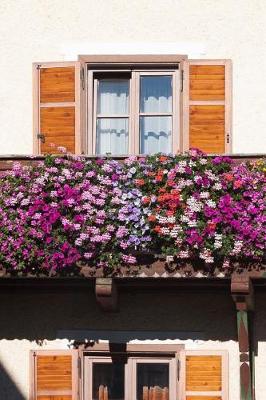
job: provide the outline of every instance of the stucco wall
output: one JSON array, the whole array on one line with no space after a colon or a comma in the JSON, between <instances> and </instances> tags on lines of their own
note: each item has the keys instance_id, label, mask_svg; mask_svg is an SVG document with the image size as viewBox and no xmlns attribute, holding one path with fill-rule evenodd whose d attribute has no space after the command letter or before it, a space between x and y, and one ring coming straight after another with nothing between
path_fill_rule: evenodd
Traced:
<instances>
[{"instance_id":1,"label":"stucco wall","mask_svg":"<svg viewBox=\"0 0 266 400\"><path fill-rule=\"evenodd\" d=\"M187 349L204 349L229 350L229 374L230 400L239 400L239 383L238 344L236 338L236 327L234 306L229 293L224 291L211 292L207 290L195 291L189 294L181 290L166 290L159 293L149 289L124 291L120 292L120 312L109 314L101 311L95 301L95 297L92 289L39 289L34 291L29 289L1 289L0 296L0 319L1 323L0 336L0 392L6 400L20 400L28 398L29 366L29 350L41 347L35 341L43 339L42 348L67 348L69 341L73 339L79 331L98 330L99 339L105 339L107 334L100 331L132 331L132 339L137 338L140 331L147 341L156 338L156 332L163 334L169 343L169 336L179 343L184 343ZM259 370L258 375L258 384L260 388L264 385L263 370ZM257 396L257 400L264 400L263 392ZM63 339L61 331L65 332ZM259 363L266 363L260 359Z\"/></svg>"},{"instance_id":2,"label":"stucco wall","mask_svg":"<svg viewBox=\"0 0 266 400\"><path fill-rule=\"evenodd\" d=\"M0 78L0 154L28 154L32 152L32 75L31 64L35 61L60 61L69 58L74 59L80 51L87 53L96 52L130 53L143 52L159 53L164 52L185 53L194 58L231 58L233 62L233 152L265 152L266 146L265 124L266 120L265 72L266 68L266 0L224 0L220 2L212 0L145 0L75 0L66 2L61 0L1 0L0 5Z\"/></svg>"}]
</instances>

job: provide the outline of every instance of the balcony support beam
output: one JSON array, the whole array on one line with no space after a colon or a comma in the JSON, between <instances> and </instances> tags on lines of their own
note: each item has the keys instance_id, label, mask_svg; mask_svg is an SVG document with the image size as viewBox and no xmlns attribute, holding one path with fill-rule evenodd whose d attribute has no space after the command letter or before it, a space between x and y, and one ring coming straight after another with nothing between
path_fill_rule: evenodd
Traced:
<instances>
[{"instance_id":1,"label":"balcony support beam","mask_svg":"<svg viewBox=\"0 0 266 400\"><path fill-rule=\"evenodd\" d=\"M117 310L118 302L118 297L117 286L113 278L96 278L95 285L95 289L96 299L102 310L109 312L112 312Z\"/></svg>"}]
</instances>

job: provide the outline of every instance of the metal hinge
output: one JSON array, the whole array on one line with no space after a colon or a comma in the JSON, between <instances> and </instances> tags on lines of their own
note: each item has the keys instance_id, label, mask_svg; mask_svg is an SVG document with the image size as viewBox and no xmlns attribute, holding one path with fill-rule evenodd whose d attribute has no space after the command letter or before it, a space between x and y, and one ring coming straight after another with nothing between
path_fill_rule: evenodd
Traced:
<instances>
[{"instance_id":1,"label":"metal hinge","mask_svg":"<svg viewBox=\"0 0 266 400\"><path fill-rule=\"evenodd\" d=\"M226 136L227 144L231 143L230 142L230 135L228 132Z\"/></svg>"},{"instance_id":2,"label":"metal hinge","mask_svg":"<svg viewBox=\"0 0 266 400\"><path fill-rule=\"evenodd\" d=\"M41 64L37 64L36 67L37 70L41 69Z\"/></svg>"},{"instance_id":3,"label":"metal hinge","mask_svg":"<svg viewBox=\"0 0 266 400\"><path fill-rule=\"evenodd\" d=\"M184 70L181 70L181 87L180 91L183 92L184 88Z\"/></svg>"},{"instance_id":4,"label":"metal hinge","mask_svg":"<svg viewBox=\"0 0 266 400\"><path fill-rule=\"evenodd\" d=\"M38 133L37 136L38 139L41 140L42 143L45 143L45 138L44 134Z\"/></svg>"},{"instance_id":5,"label":"metal hinge","mask_svg":"<svg viewBox=\"0 0 266 400\"><path fill-rule=\"evenodd\" d=\"M177 379L179 382L180 378L180 372L181 366L179 358L177 361Z\"/></svg>"},{"instance_id":6,"label":"metal hinge","mask_svg":"<svg viewBox=\"0 0 266 400\"><path fill-rule=\"evenodd\" d=\"M81 67L80 71L80 75L81 83L82 90L85 90L85 74L84 67Z\"/></svg>"},{"instance_id":7,"label":"metal hinge","mask_svg":"<svg viewBox=\"0 0 266 400\"><path fill-rule=\"evenodd\" d=\"M78 357L77 364L78 362L77 368L78 366L78 376L80 380L81 378L81 357Z\"/></svg>"}]
</instances>

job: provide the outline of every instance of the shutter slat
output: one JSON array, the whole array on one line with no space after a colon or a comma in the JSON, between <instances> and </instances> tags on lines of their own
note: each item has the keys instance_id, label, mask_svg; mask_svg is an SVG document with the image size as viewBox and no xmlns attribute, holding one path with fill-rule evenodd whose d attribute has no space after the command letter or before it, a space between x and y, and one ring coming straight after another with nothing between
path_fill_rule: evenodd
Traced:
<instances>
[{"instance_id":1,"label":"shutter slat","mask_svg":"<svg viewBox=\"0 0 266 400\"><path fill-rule=\"evenodd\" d=\"M215 61L211 60L189 60L189 99L188 103L189 115L188 119L189 123L188 136L189 136L188 143L189 148L198 148L204 152L209 153L222 154L230 150L230 145L228 138L230 139L231 117L231 92L228 83L230 79L230 62L227 60L219 60Z\"/></svg>"}]
</instances>

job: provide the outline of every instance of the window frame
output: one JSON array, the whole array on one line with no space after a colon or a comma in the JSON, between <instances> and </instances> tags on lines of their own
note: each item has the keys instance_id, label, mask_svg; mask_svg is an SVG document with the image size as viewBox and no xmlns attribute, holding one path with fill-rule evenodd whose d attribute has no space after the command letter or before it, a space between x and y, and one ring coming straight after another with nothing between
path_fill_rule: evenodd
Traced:
<instances>
[{"instance_id":1,"label":"window frame","mask_svg":"<svg viewBox=\"0 0 266 400\"><path fill-rule=\"evenodd\" d=\"M130 92L136 93L139 88L133 87L139 79L136 75L153 75L166 75L173 74L172 123L172 152L176 153L183 150L183 139L184 129L183 125L184 103L185 90L184 79L184 65L187 60L187 55L124 55L80 55L78 58L81 64L81 70L83 70L83 89L81 96L81 113L83 121L81 123L82 128L81 131L83 153L96 156L95 123L95 117L94 74L99 73L113 73L111 72L131 73L130 86ZM128 152L125 156L131 155L141 155L139 150L139 134L136 134L139 122L136 117L136 101L137 95L130 96ZM112 156L117 157L114 153ZM120 157L124 155L117 155Z\"/></svg>"},{"instance_id":2,"label":"window frame","mask_svg":"<svg viewBox=\"0 0 266 400\"><path fill-rule=\"evenodd\" d=\"M179 364L181 359L181 355L184 350L184 345L176 344L172 345L166 344L125 344L115 344L116 350L112 350L112 344L106 343L95 343L90 349L82 350L82 356L81 389L83 400L92 400L92 383L93 379L92 374L92 365L96 362L100 363L104 361L107 363L112 363L112 355L121 355L126 356L127 360L125 364L125 396L124 400L137 400L137 381L136 368L138 363L165 363L169 364L169 400L181 399L182 387L182 383L179 374Z\"/></svg>"}]
</instances>

